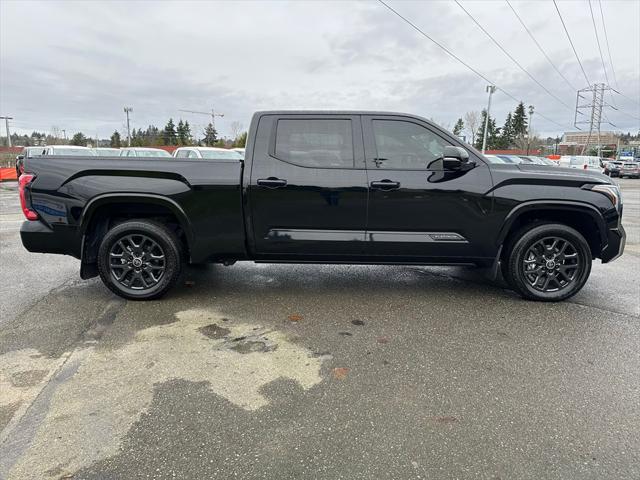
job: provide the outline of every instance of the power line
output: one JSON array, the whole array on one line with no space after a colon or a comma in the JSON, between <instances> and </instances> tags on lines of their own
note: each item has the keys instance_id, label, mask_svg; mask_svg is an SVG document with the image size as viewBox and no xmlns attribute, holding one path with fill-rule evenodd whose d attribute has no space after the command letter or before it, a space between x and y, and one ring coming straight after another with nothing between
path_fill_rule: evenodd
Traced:
<instances>
[{"instance_id":1,"label":"power line","mask_svg":"<svg viewBox=\"0 0 640 480\"><path fill-rule=\"evenodd\" d=\"M498 41L467 11L461 4L458 0L454 1L484 33L492 40L494 44L518 66L528 77L544 90L547 94L553 98L568 109L572 110L574 109L550 91L530 73L510 54L506 51Z\"/></svg>"},{"instance_id":2,"label":"power line","mask_svg":"<svg viewBox=\"0 0 640 480\"><path fill-rule=\"evenodd\" d=\"M587 85L590 85L587 75L579 58L576 50L561 14L557 5L556 0L553 0L553 2L561 22L563 26L568 39L580 67L587 83Z\"/></svg>"},{"instance_id":3,"label":"power line","mask_svg":"<svg viewBox=\"0 0 640 480\"><path fill-rule=\"evenodd\" d=\"M421 29L382 0L378 0L381 4L423 36L429 40L453 58L466 67L482 79L495 86L507 96L516 102L521 102L522 100L517 98L501 87L461 59L447 48L428 35ZM562 128L567 128L567 126L559 123L537 112L539 116L550 122Z\"/></svg>"},{"instance_id":4,"label":"power line","mask_svg":"<svg viewBox=\"0 0 640 480\"><path fill-rule=\"evenodd\" d=\"M521 24L540 51L545 57L549 63L555 70L563 79L574 92L578 89L571 84L571 83L562 73L556 66L549 57L535 38L529 29L515 10L511 4L509 0L506 0L506 2L509 6L518 20L519 20Z\"/></svg>"},{"instance_id":5,"label":"power line","mask_svg":"<svg viewBox=\"0 0 640 480\"><path fill-rule=\"evenodd\" d=\"M595 18L592 7L591 0L588 1L593 26L596 39L600 56L602 63L603 68L606 81L608 85L609 83L604 57L602 53L601 45L599 39L599 37L595 21Z\"/></svg>"},{"instance_id":6,"label":"power line","mask_svg":"<svg viewBox=\"0 0 640 480\"><path fill-rule=\"evenodd\" d=\"M616 84L616 88L619 88L615 71L613 64L612 57L609 44L608 37L605 20L604 18L601 0L598 0L602 23L608 54L612 72L615 84Z\"/></svg>"}]
</instances>

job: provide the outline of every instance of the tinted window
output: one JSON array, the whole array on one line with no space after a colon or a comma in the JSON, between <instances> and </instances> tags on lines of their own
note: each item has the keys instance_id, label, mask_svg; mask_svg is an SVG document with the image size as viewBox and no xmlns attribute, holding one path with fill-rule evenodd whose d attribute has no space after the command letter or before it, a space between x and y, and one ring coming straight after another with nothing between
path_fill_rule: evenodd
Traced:
<instances>
[{"instance_id":1,"label":"tinted window","mask_svg":"<svg viewBox=\"0 0 640 480\"><path fill-rule=\"evenodd\" d=\"M280 159L301 165L314 167L345 168L353 167L354 159L351 121L346 119L324 119L320 120L298 119L283 119L278 121L276 133L275 156Z\"/></svg>"},{"instance_id":2,"label":"tinted window","mask_svg":"<svg viewBox=\"0 0 640 480\"><path fill-rule=\"evenodd\" d=\"M391 120L373 120L373 128L377 152L377 156L373 166L380 168L405 169L427 169L430 163L442 157L444 149L449 143L426 128L411 122Z\"/></svg>"}]
</instances>

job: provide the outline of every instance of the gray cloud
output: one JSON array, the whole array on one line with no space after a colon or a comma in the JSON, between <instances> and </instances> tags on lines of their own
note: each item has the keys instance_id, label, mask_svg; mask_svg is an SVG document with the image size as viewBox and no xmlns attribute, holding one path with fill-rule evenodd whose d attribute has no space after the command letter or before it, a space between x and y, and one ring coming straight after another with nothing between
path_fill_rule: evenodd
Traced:
<instances>
[{"instance_id":1,"label":"gray cloud","mask_svg":"<svg viewBox=\"0 0 640 480\"><path fill-rule=\"evenodd\" d=\"M226 116L217 123L223 134L228 134L231 121L239 120L247 127L253 110L277 108L333 108L378 109L413 112L450 125L468 110L480 110L486 103L485 83L405 24L377 2L22 2L0 1L0 112L15 116L13 127L17 131L48 130L53 126L104 137L123 126L125 105L133 106L133 126L163 125L169 117L187 119L199 129L209 120L204 116L180 113L178 109L207 110L213 106ZM390 2L393 7L516 97L536 106L536 111L570 128L574 114L548 96L499 51L453 2ZM464 5L534 76L570 106L576 101L574 93L544 59L504 2L464 1ZM603 1L614 64L620 90L636 100L640 98L640 38L635 20L640 16L640 2ZM584 87L585 82L550 2L514 2L514 6L564 75L576 86ZM589 13L583 2L560 2L559 4L591 82L605 80ZM613 101L628 114L610 110L607 114L620 130L638 130L639 105L618 95ZM499 125L515 103L500 92L494 96L494 112ZM535 116L534 128L543 134L557 134L564 129ZM607 63L611 83L614 79Z\"/></svg>"}]
</instances>

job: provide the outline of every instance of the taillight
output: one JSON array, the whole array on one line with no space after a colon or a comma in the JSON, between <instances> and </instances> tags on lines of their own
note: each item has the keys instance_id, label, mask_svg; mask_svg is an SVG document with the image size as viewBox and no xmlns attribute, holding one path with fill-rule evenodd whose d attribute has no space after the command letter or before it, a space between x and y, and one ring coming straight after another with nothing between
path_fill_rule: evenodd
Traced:
<instances>
[{"instance_id":1,"label":"taillight","mask_svg":"<svg viewBox=\"0 0 640 480\"><path fill-rule=\"evenodd\" d=\"M587 170L588 169L588 165L586 164L584 164L583 167L584 170Z\"/></svg>"},{"instance_id":2,"label":"taillight","mask_svg":"<svg viewBox=\"0 0 640 480\"><path fill-rule=\"evenodd\" d=\"M33 210L27 206L26 195L26 186L30 184L34 180L35 176L31 174L22 174L19 178L19 194L22 211L25 216L27 220L33 221L38 219L38 214Z\"/></svg>"}]
</instances>

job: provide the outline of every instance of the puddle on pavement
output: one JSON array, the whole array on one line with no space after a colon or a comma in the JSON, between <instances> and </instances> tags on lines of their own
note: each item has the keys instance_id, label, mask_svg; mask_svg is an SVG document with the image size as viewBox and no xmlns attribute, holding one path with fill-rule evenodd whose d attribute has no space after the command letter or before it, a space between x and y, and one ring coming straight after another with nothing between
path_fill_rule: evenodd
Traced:
<instances>
[{"instance_id":1,"label":"puddle on pavement","mask_svg":"<svg viewBox=\"0 0 640 480\"><path fill-rule=\"evenodd\" d=\"M310 351L289 341L284 333L265 329L259 325L236 322L232 319L223 319L210 310L188 310L176 313L177 322L155 326L137 332L132 342L113 350L89 349L73 352L68 363L80 359L78 370L59 386L53 395L47 414L26 452L20 457L8 475L8 479L49 478L70 474L95 462L116 454L123 437L151 404L155 385L174 379L180 379L192 382L207 382L211 391L237 406L252 412L268 404L270 400L261 393L264 386L277 379L285 378L298 382L303 389L308 389L321 382L320 369L326 357L316 356ZM0 405L8 405L29 397L24 391L30 388L12 385L9 380L18 373L18 379L35 379L37 371L53 371L38 363L47 359L29 357L39 353L31 349L0 356L0 367L7 362L7 355L14 355L10 362L13 366L24 365L22 373L14 369L3 373L0 386L2 393Z\"/></svg>"}]
</instances>

